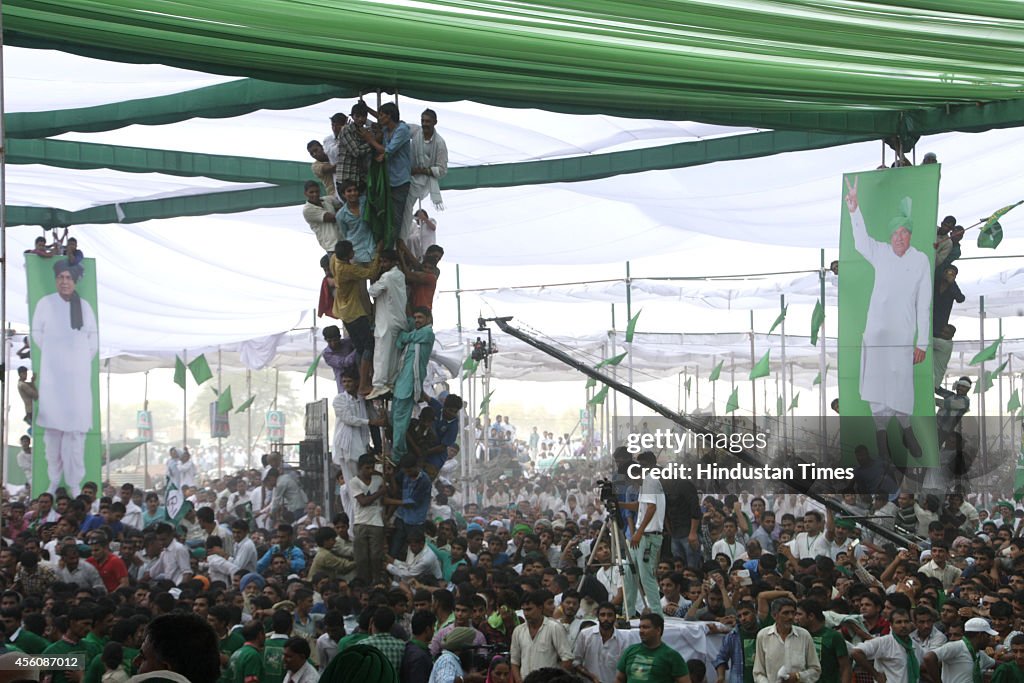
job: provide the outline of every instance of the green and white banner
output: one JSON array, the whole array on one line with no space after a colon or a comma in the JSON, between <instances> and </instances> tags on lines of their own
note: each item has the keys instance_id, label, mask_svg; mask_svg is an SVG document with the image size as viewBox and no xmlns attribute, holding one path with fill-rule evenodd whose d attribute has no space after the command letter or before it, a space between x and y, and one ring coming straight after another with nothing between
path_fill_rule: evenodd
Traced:
<instances>
[{"instance_id":1,"label":"green and white banner","mask_svg":"<svg viewBox=\"0 0 1024 683\"><path fill-rule=\"evenodd\" d=\"M31 355L39 396L33 416L33 492L54 491L59 485L65 485L73 496L80 493L81 485L86 481L100 482L102 454L100 426L98 331L95 260L78 258L71 262L63 256L44 258L30 253L26 258L27 286L31 335Z\"/></svg>"},{"instance_id":2,"label":"green and white banner","mask_svg":"<svg viewBox=\"0 0 1024 683\"><path fill-rule=\"evenodd\" d=\"M854 465L856 447L865 445L869 455L901 467L935 467L938 463L931 353L931 311L939 174L940 166L935 164L844 175L840 253L838 369L843 460Z\"/></svg>"}]
</instances>

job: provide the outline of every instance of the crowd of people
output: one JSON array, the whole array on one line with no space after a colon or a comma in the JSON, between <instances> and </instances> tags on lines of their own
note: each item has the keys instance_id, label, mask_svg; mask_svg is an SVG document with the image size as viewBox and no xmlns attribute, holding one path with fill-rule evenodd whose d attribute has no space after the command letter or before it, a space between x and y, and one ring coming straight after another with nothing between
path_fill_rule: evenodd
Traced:
<instances>
[{"instance_id":1,"label":"crowd of people","mask_svg":"<svg viewBox=\"0 0 1024 683\"><path fill-rule=\"evenodd\" d=\"M837 499L852 517L836 516L816 499L785 494L700 496L687 481L616 478L614 507L599 484L600 467L486 480L459 491L442 468L436 473L415 456L396 463L373 455L371 434L350 476L339 475L335 500L344 510L325 516L326 501L308 501L301 473L274 452L264 457L263 467L220 479L193 472L186 452L177 453L168 471L181 482L186 504L173 517L159 492L85 483L79 496L42 494L4 502L0 606L5 654L81 655L84 668L41 672L54 681L184 680L241 683L371 680L417 683L575 681L772 682L873 680L972 683L991 669L998 683L1024 677L1024 514L1009 500L974 506L959 492L938 496L847 495ZM434 414L417 418L444 423L448 396ZM345 394L356 401L354 376L343 376ZM615 460L619 473L632 458L620 448ZM642 453L636 463L656 463L654 454Z\"/></svg>"}]
</instances>

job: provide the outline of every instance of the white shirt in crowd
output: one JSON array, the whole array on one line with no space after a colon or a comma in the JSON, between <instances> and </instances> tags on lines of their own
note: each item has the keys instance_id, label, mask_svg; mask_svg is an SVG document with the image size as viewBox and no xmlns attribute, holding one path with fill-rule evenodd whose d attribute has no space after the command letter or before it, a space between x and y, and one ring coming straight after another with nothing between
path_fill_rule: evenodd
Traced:
<instances>
[{"instance_id":1,"label":"white shirt in crowd","mask_svg":"<svg viewBox=\"0 0 1024 683\"><path fill-rule=\"evenodd\" d=\"M916 682L908 682L907 650L890 634L858 644L854 649L861 651L872 663L876 671L883 673L888 683L918 683ZM923 662L924 654L919 645L911 639L914 649L919 664Z\"/></svg>"},{"instance_id":2,"label":"white shirt in crowd","mask_svg":"<svg viewBox=\"0 0 1024 683\"><path fill-rule=\"evenodd\" d=\"M974 662L964 640L949 642L935 649L934 653L942 667L941 678L943 683L973 683ZM995 665L996 661L983 652L979 652L979 663L982 671Z\"/></svg>"},{"instance_id":3,"label":"white shirt in crowd","mask_svg":"<svg viewBox=\"0 0 1024 683\"><path fill-rule=\"evenodd\" d=\"M531 638L529 624L525 622L516 627L513 632L510 653L510 660L512 664L519 667L521 678L525 679L532 671L546 667L559 667L561 662L573 660L573 656L565 629L553 619L545 618L535 636Z\"/></svg>"},{"instance_id":4,"label":"white shirt in crowd","mask_svg":"<svg viewBox=\"0 0 1024 683\"><path fill-rule=\"evenodd\" d=\"M581 631L576 641L574 649L574 662L577 666L581 666L596 676L599 681L615 681L617 674L617 662L623 651L630 644L624 632L614 628L608 641L604 641L597 626L593 626Z\"/></svg>"}]
</instances>

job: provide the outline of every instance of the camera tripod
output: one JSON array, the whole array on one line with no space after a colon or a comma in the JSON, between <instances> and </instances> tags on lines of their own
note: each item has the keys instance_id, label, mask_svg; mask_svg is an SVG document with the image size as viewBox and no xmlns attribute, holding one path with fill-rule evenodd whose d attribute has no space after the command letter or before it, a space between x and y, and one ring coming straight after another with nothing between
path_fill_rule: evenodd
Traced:
<instances>
[{"instance_id":1,"label":"camera tripod","mask_svg":"<svg viewBox=\"0 0 1024 683\"><path fill-rule=\"evenodd\" d=\"M641 602L638 606L642 614L644 608L650 608L650 603L642 584L640 577L639 569L633 556L623 544L625 537L622 531L619 520L619 510L617 505L610 505L606 504L607 516L596 538L588 559L586 563L587 568L594 566L597 548L607 532L611 551L611 565L618 568L619 581L623 591L623 600L618 623L618 628L630 628L630 619L632 615L626 613L626 606L628 602L626 596L627 585L625 579L627 562L635 580L636 586L640 594ZM586 576L584 574L577 589L581 590Z\"/></svg>"}]
</instances>

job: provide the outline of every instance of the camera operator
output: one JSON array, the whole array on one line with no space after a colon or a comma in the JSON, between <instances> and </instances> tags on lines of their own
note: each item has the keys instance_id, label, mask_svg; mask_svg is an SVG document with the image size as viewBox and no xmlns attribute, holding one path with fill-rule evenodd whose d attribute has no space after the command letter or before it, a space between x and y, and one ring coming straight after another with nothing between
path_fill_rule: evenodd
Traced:
<instances>
[{"instance_id":1,"label":"camera operator","mask_svg":"<svg viewBox=\"0 0 1024 683\"><path fill-rule=\"evenodd\" d=\"M660 559L665 517L666 499L660 480L652 477L642 479L637 502L620 502L618 507L636 511L636 527L630 532L628 547L634 559L639 576L634 576L632 564L627 564L624 585L624 597L627 618L631 618L634 613L638 578L643 591L643 596L651 612L661 615L660 595L655 570ZM636 462L643 467L654 467L658 463L654 452L644 451L637 456Z\"/></svg>"},{"instance_id":2,"label":"camera operator","mask_svg":"<svg viewBox=\"0 0 1024 683\"><path fill-rule=\"evenodd\" d=\"M613 453L613 459L616 467L616 471L612 478L613 490L618 504L619 522L623 531L627 536L631 535L635 527L635 514L637 497L639 488L637 482L629 477L628 470L634 459L625 446L619 446ZM602 501L605 497L605 493L602 489ZM624 507L623 504L632 504L631 507ZM608 505L605 500L606 508Z\"/></svg>"}]
</instances>

